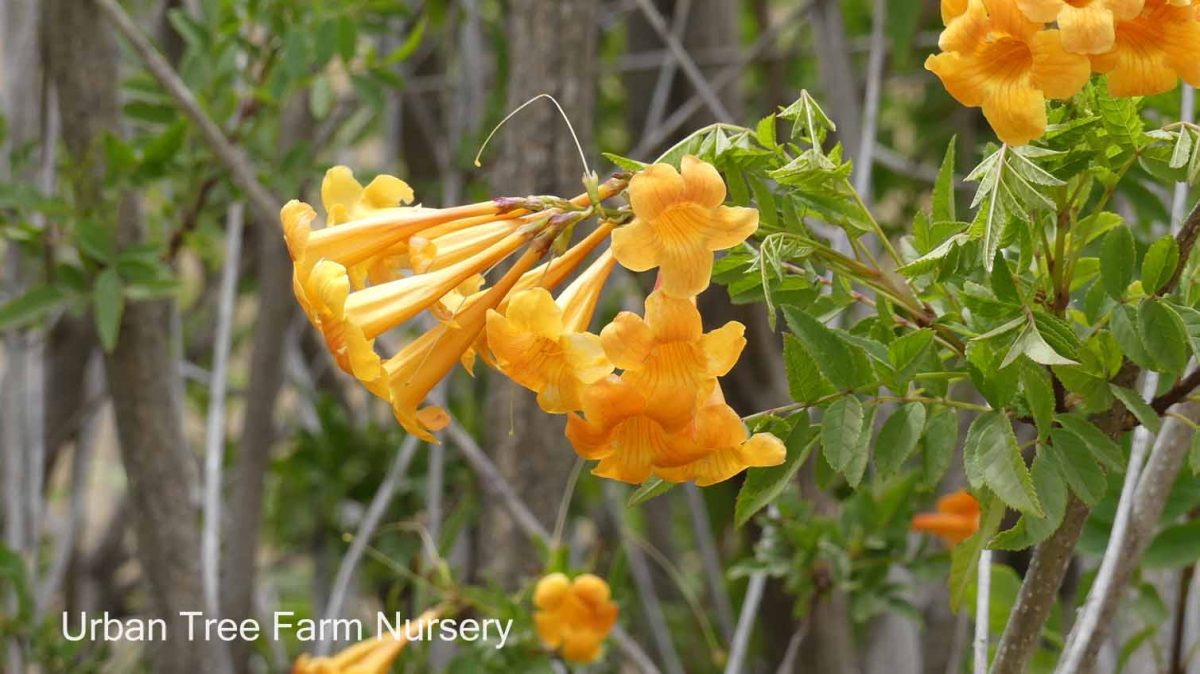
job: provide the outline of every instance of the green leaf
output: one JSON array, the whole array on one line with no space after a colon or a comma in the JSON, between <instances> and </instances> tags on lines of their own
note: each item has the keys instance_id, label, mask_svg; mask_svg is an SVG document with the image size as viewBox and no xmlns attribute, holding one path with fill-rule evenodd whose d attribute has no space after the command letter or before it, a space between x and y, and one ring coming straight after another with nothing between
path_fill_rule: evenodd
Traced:
<instances>
[{"instance_id":1,"label":"green leaf","mask_svg":"<svg viewBox=\"0 0 1200 674\"><path fill-rule=\"evenodd\" d=\"M928 418L923 439L924 451L924 485L931 486L939 484L953 460L958 438L958 419L954 409L947 407L937 408Z\"/></svg>"},{"instance_id":2,"label":"green leaf","mask_svg":"<svg viewBox=\"0 0 1200 674\"><path fill-rule=\"evenodd\" d=\"M337 40L338 52L341 58L344 62L349 63L354 57L357 50L357 24L354 18L347 16L343 16L338 19L337 26Z\"/></svg>"},{"instance_id":3,"label":"green leaf","mask_svg":"<svg viewBox=\"0 0 1200 674\"><path fill-rule=\"evenodd\" d=\"M788 313L789 325L815 360L821 371L836 389L846 391L868 386L875 383L875 376L863 350L848 343L844 336L826 326L813 317L801 311Z\"/></svg>"},{"instance_id":4,"label":"green leaf","mask_svg":"<svg viewBox=\"0 0 1200 674\"><path fill-rule=\"evenodd\" d=\"M958 612L969 589L976 581L978 565L981 554L988 542L995 537L1005 513L1005 505L994 494L986 493L979 496L981 506L980 527L976 534L953 548L951 552L951 568L949 581L951 609Z\"/></svg>"},{"instance_id":5,"label":"green leaf","mask_svg":"<svg viewBox=\"0 0 1200 674\"><path fill-rule=\"evenodd\" d=\"M1142 267L1142 281L1143 289L1149 294L1156 294L1164 287L1174 274L1180 260L1180 252L1178 244L1173 236L1164 236L1151 245L1144 257Z\"/></svg>"},{"instance_id":6,"label":"green leaf","mask_svg":"<svg viewBox=\"0 0 1200 674\"><path fill-rule=\"evenodd\" d=\"M957 221L955 197L954 172L956 159L956 135L949 143L934 186L932 201L932 218L933 222L952 221Z\"/></svg>"},{"instance_id":7,"label":"green leaf","mask_svg":"<svg viewBox=\"0 0 1200 674\"><path fill-rule=\"evenodd\" d=\"M1133 277L1136 255L1136 249L1132 232L1127 225L1122 224L1109 231L1103 241L1101 253L1101 280L1108 295L1117 300L1122 299Z\"/></svg>"},{"instance_id":8,"label":"green leaf","mask_svg":"<svg viewBox=\"0 0 1200 674\"><path fill-rule=\"evenodd\" d=\"M907 277L915 277L936 270L942 261L960 246L968 242L971 237L966 233L959 233L950 237L926 254L909 262L897 270Z\"/></svg>"},{"instance_id":9,"label":"green leaf","mask_svg":"<svg viewBox=\"0 0 1200 674\"><path fill-rule=\"evenodd\" d=\"M1169 162L1169 166L1176 169L1185 168L1189 163L1193 149L1193 138L1186 128L1180 128L1177 135L1176 143L1173 147L1171 158Z\"/></svg>"},{"instance_id":10,"label":"green leaf","mask_svg":"<svg viewBox=\"0 0 1200 674\"><path fill-rule=\"evenodd\" d=\"M58 287L49 285L38 285L31 288L21 295L0 306L0 330L5 330L17 327L22 327L35 322L57 309L65 302L66 296Z\"/></svg>"},{"instance_id":11,"label":"green leaf","mask_svg":"<svg viewBox=\"0 0 1200 674\"><path fill-rule=\"evenodd\" d=\"M1074 414L1061 414L1055 418L1062 427L1082 440L1093 458L1106 468L1115 471L1123 469L1125 461L1124 454L1119 445L1096 426L1081 416Z\"/></svg>"},{"instance_id":12,"label":"green leaf","mask_svg":"<svg viewBox=\"0 0 1200 674\"><path fill-rule=\"evenodd\" d=\"M1053 459L1072 491L1085 503L1090 506L1095 506L1103 496L1107 488L1107 479L1096 462L1083 439L1071 432L1057 428L1051 435L1052 446L1046 448L1047 456Z\"/></svg>"},{"instance_id":13,"label":"green leaf","mask_svg":"<svg viewBox=\"0 0 1200 674\"><path fill-rule=\"evenodd\" d=\"M1147 570L1186 567L1194 565L1200 558L1200 520L1165 527L1151 542L1142 559L1142 567Z\"/></svg>"},{"instance_id":14,"label":"green leaf","mask_svg":"<svg viewBox=\"0 0 1200 674\"><path fill-rule=\"evenodd\" d=\"M914 402L900 406L884 423L875 442L875 465L881 477L886 478L896 471L911 455L915 449L924 429L926 420L926 410L922 403Z\"/></svg>"},{"instance_id":15,"label":"green leaf","mask_svg":"<svg viewBox=\"0 0 1200 674\"><path fill-rule=\"evenodd\" d=\"M964 447L964 464L968 479L975 490L986 487L1012 508L1024 513L1031 513L1039 517L1044 516L1027 467L1024 462L1009 420L1006 416L998 412L988 412L977 417L970 427Z\"/></svg>"},{"instance_id":16,"label":"green leaf","mask_svg":"<svg viewBox=\"0 0 1200 674\"><path fill-rule=\"evenodd\" d=\"M875 419L878 409L878 405L869 405L864 415L864 422L850 459L843 472L849 485L853 488L857 488L861 482L867 466L870 455L871 441L875 426Z\"/></svg>"},{"instance_id":17,"label":"green leaf","mask_svg":"<svg viewBox=\"0 0 1200 674\"><path fill-rule=\"evenodd\" d=\"M1138 393L1130 389L1110 383L1110 390L1138 420L1141 424L1154 434L1158 434L1162 427L1162 421L1153 408L1143 400Z\"/></svg>"},{"instance_id":18,"label":"green leaf","mask_svg":"<svg viewBox=\"0 0 1200 674\"><path fill-rule=\"evenodd\" d=\"M927 328L911 332L895 339L888 346L888 358L891 366L896 375L895 381L888 383L895 386L896 390L903 391L921 366L921 358L930 348L933 342L934 332Z\"/></svg>"},{"instance_id":19,"label":"green leaf","mask_svg":"<svg viewBox=\"0 0 1200 674\"><path fill-rule=\"evenodd\" d=\"M652 476L639 486L630 497L627 502L627 507L633 507L644 503L666 493L675 487L677 483L667 482L656 476Z\"/></svg>"},{"instance_id":20,"label":"green leaf","mask_svg":"<svg viewBox=\"0 0 1200 674\"><path fill-rule=\"evenodd\" d=\"M1156 363L1151 357L1144 344L1138 328L1138 316L1135 308L1127 305L1118 305L1113 310L1110 322L1111 333L1125 356L1144 369L1156 369Z\"/></svg>"},{"instance_id":21,"label":"green leaf","mask_svg":"<svg viewBox=\"0 0 1200 674\"><path fill-rule=\"evenodd\" d=\"M1181 373L1186 367L1190 352L1187 331L1182 319L1167 303L1157 299L1148 299L1141 304L1138 310L1138 323L1139 335L1149 357L1156 365L1155 370L1173 375Z\"/></svg>"},{"instance_id":22,"label":"green leaf","mask_svg":"<svg viewBox=\"0 0 1200 674\"><path fill-rule=\"evenodd\" d=\"M863 408L857 397L851 395L839 399L832 403L826 411L822 420L820 437L826 462L836 471L842 474L853 461L863 427Z\"/></svg>"},{"instance_id":23,"label":"green leaf","mask_svg":"<svg viewBox=\"0 0 1200 674\"><path fill-rule=\"evenodd\" d=\"M1053 389L1049 374L1041 367L1027 361L1022 364L1020 372L1020 379L1026 403L1037 427L1039 439L1045 439L1051 431L1055 404Z\"/></svg>"},{"instance_id":24,"label":"green leaf","mask_svg":"<svg viewBox=\"0 0 1200 674\"><path fill-rule=\"evenodd\" d=\"M1045 456L1043 447L1032 464L1031 473L1034 485L1046 515L1042 519L1023 514L1016 524L1010 529L998 535L990 544L993 549L1010 550L1021 550L1037 545L1054 533L1060 525L1065 514L1067 499L1067 488L1062 476L1053 462Z\"/></svg>"},{"instance_id":25,"label":"green leaf","mask_svg":"<svg viewBox=\"0 0 1200 674\"><path fill-rule=\"evenodd\" d=\"M795 402L810 403L815 402L835 392L835 390L821 373L816 362L800 340L787 333L784 337L784 356L786 373L791 397Z\"/></svg>"},{"instance_id":26,"label":"green leaf","mask_svg":"<svg viewBox=\"0 0 1200 674\"><path fill-rule=\"evenodd\" d=\"M1034 323L1029 322L1013 343L1000 365L1001 369L1005 368L1023 354L1034 362L1044 365L1077 365L1077 362L1058 353L1042 336Z\"/></svg>"},{"instance_id":27,"label":"green leaf","mask_svg":"<svg viewBox=\"0 0 1200 674\"><path fill-rule=\"evenodd\" d=\"M791 484L797 472L807 459L812 450L817 438L810 427L807 414L795 415L796 422L785 441L787 455L782 465L770 467L749 469L742 487L737 496L735 507L735 526L740 528L758 512L772 502Z\"/></svg>"},{"instance_id":28,"label":"green leaf","mask_svg":"<svg viewBox=\"0 0 1200 674\"><path fill-rule=\"evenodd\" d=\"M85 255L98 262L111 262L117 254L117 247L114 230L111 224L103 223L93 219L81 219L76 222L75 229L75 240L80 251Z\"/></svg>"},{"instance_id":29,"label":"green leaf","mask_svg":"<svg viewBox=\"0 0 1200 674\"><path fill-rule=\"evenodd\" d=\"M119 333L121 319L124 309L124 297L122 280L115 268L110 267L100 272L96 279L93 298L94 310L96 323L101 343L106 352L110 352L115 348Z\"/></svg>"}]
</instances>

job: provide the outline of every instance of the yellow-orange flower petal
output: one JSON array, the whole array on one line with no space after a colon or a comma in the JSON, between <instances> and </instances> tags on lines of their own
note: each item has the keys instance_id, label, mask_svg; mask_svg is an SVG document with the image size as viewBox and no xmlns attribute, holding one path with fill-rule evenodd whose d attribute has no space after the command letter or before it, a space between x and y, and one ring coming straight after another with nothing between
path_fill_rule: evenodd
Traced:
<instances>
[{"instance_id":1,"label":"yellow-orange flower petal","mask_svg":"<svg viewBox=\"0 0 1200 674\"><path fill-rule=\"evenodd\" d=\"M941 0L940 8L943 25L949 25L951 21L957 18L966 12L967 6L967 0Z\"/></svg>"},{"instance_id":2,"label":"yellow-orange flower petal","mask_svg":"<svg viewBox=\"0 0 1200 674\"><path fill-rule=\"evenodd\" d=\"M1144 0L1017 0L1017 4L1025 15L1032 21L1043 23L1057 22L1061 32L1062 46L1069 52L1079 54L1102 54L1112 49L1115 38L1115 23L1120 20L1131 20L1143 10Z\"/></svg>"},{"instance_id":3,"label":"yellow-orange flower petal","mask_svg":"<svg viewBox=\"0 0 1200 674\"><path fill-rule=\"evenodd\" d=\"M539 406L549 413L562 413L581 409L580 395L585 386L606 377L613 369L605 355L598 336L588 333L573 332L564 328L563 309L543 287L517 292L511 298L504 314L495 311L489 312L487 320L488 344L492 351L497 368L519 384L537 393Z\"/></svg>"},{"instance_id":4,"label":"yellow-orange flower petal","mask_svg":"<svg viewBox=\"0 0 1200 674\"><path fill-rule=\"evenodd\" d=\"M473 301L468 301L451 322L442 322L405 347L401 351L384 363L384 374L387 380L394 417L407 431L428 441L437 442L430 431L439 430L430 425L430 420L444 418L438 411L428 412L418 409L430 392L455 366L485 328L487 312L496 308L517 282L548 249L549 241L535 241L494 285Z\"/></svg>"},{"instance_id":5,"label":"yellow-orange flower petal","mask_svg":"<svg viewBox=\"0 0 1200 674\"><path fill-rule=\"evenodd\" d=\"M644 271L657 267L660 271L662 287L667 293L682 297L694 296L706 288L711 275L712 252L738 245L757 230L759 213L755 209L723 206L726 190L720 175L712 165L689 155L683 158L680 172L668 164L657 164L648 167L632 179L629 188L630 201L635 217L629 224L614 231L612 249L618 262L632 271Z\"/></svg>"},{"instance_id":6,"label":"yellow-orange flower petal","mask_svg":"<svg viewBox=\"0 0 1200 674\"><path fill-rule=\"evenodd\" d=\"M1144 10L1136 18L1116 23L1116 37L1112 51L1092 57L1092 65L1097 72L1107 74L1109 91L1114 96L1142 96L1159 94L1175 88L1180 78L1194 86L1200 86L1200 15L1194 6L1173 4L1165 0L1146 0Z\"/></svg>"},{"instance_id":7,"label":"yellow-orange flower petal","mask_svg":"<svg viewBox=\"0 0 1200 674\"><path fill-rule=\"evenodd\" d=\"M546 647L558 650L564 659L583 664L595 661L600 655L602 643L615 624L618 613L618 606L612 601L608 583L593 574L582 574L571 581L563 573L554 573L541 578L534 591L534 623L540 639Z\"/></svg>"},{"instance_id":8,"label":"yellow-orange flower petal","mask_svg":"<svg viewBox=\"0 0 1200 674\"><path fill-rule=\"evenodd\" d=\"M723 402L702 408L697 414L693 431L695 444L705 449L705 453L698 459L676 466L658 466L655 473L662 479L672 482L683 482L694 481L697 486L706 486L727 480L750 467L763 467L780 465L786 457L786 450L782 442L772 434L760 433L750 437L737 413Z\"/></svg>"},{"instance_id":9,"label":"yellow-orange flower petal","mask_svg":"<svg viewBox=\"0 0 1200 674\"><path fill-rule=\"evenodd\" d=\"M347 648L333 656L314 658L306 654L299 657L292 668L292 674L387 674L395 661L408 643L408 634L415 635L421 633L429 623L439 617L440 611L432 609L421 614L411 625L406 625L395 637L390 633L383 633Z\"/></svg>"},{"instance_id":10,"label":"yellow-orange flower petal","mask_svg":"<svg viewBox=\"0 0 1200 674\"><path fill-rule=\"evenodd\" d=\"M978 501L965 490L961 490L942 497L938 500L936 512L914 515L911 526L912 530L930 533L939 537L950 546L956 545L969 538L978 530L981 510Z\"/></svg>"},{"instance_id":11,"label":"yellow-orange flower petal","mask_svg":"<svg viewBox=\"0 0 1200 674\"><path fill-rule=\"evenodd\" d=\"M321 186L322 205L327 215L328 225L336 225L346 221L363 217L373 211L389 208L396 208L414 201L414 192L404 181L389 175L379 175L364 189L354 177L352 170L345 166L334 166L327 171Z\"/></svg>"},{"instance_id":12,"label":"yellow-orange flower petal","mask_svg":"<svg viewBox=\"0 0 1200 674\"><path fill-rule=\"evenodd\" d=\"M641 388L616 377L608 377L587 387L582 394L583 417L573 413L568 415L566 434L578 455L589 460L600 460L592 472L598 476L635 484L644 482L658 465L678 465L700 457L702 450L691 442L685 427L690 422L694 391L687 389L669 390L651 402ZM686 411L682 417L678 414L681 409Z\"/></svg>"},{"instance_id":13,"label":"yellow-orange flower petal","mask_svg":"<svg viewBox=\"0 0 1200 674\"><path fill-rule=\"evenodd\" d=\"M693 301L670 296L661 289L650 293L645 302L645 320L625 311L601 331L601 340L610 360L624 371L622 379L642 391L666 418L689 418L698 402L706 399L716 385L716 378L725 374L733 367L745 346L744 325L733 321L708 334L703 334L700 314Z\"/></svg>"},{"instance_id":14,"label":"yellow-orange flower petal","mask_svg":"<svg viewBox=\"0 0 1200 674\"><path fill-rule=\"evenodd\" d=\"M1028 20L1016 6L1016 0L969 0L966 12L951 22L938 41L944 52L927 58L926 68L938 75L949 93L964 105L980 108L1001 140L1012 145L1025 144L1043 135L1047 123L1045 98L1067 98L1081 90L1091 76L1087 56L1067 52L1063 47L1060 33L1056 30L1041 30L1041 24Z\"/></svg>"}]
</instances>

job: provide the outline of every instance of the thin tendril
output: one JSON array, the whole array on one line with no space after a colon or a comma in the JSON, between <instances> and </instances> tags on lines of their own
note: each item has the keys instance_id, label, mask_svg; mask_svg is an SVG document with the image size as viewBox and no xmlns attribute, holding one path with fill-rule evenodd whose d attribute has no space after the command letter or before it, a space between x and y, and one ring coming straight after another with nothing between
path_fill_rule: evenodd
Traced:
<instances>
[{"instance_id":1,"label":"thin tendril","mask_svg":"<svg viewBox=\"0 0 1200 674\"><path fill-rule=\"evenodd\" d=\"M569 118L560 104L551 94L543 93L530 98L505 116L492 130L482 143L474 160L474 164L477 168L481 166L480 158L493 137L505 123L525 108L540 99L548 99L555 107L565 122L578 151L585 174L592 174L593 172L588 162L580 141Z\"/></svg>"}]
</instances>

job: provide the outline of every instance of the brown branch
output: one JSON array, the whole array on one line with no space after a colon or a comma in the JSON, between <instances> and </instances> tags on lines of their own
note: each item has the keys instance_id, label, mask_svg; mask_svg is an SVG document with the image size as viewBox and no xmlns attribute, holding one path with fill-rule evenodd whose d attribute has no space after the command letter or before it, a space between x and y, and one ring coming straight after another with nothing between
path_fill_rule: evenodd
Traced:
<instances>
[{"instance_id":1,"label":"brown branch","mask_svg":"<svg viewBox=\"0 0 1200 674\"><path fill-rule=\"evenodd\" d=\"M1168 292L1176 288L1179 283L1197 239L1200 235L1200 202L1198 202L1181 225L1180 229L1176 237L1180 252L1180 261L1174 273L1163 292Z\"/></svg>"},{"instance_id":2,"label":"brown branch","mask_svg":"<svg viewBox=\"0 0 1200 674\"><path fill-rule=\"evenodd\" d=\"M1193 391L1200 386L1200 368L1197 368L1170 389L1154 399L1151 403L1152 408L1161 415L1174 404L1181 402Z\"/></svg>"}]
</instances>

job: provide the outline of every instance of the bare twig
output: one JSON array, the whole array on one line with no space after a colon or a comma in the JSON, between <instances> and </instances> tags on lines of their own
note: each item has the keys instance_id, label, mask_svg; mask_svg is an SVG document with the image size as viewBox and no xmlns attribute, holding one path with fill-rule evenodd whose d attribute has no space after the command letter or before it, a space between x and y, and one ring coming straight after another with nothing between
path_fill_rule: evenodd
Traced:
<instances>
[{"instance_id":1,"label":"bare twig","mask_svg":"<svg viewBox=\"0 0 1200 674\"><path fill-rule=\"evenodd\" d=\"M269 193L259 180L255 169L245 153L229 141L222 130L204 111L190 89L133 20L115 0L93 0L105 15L128 41L153 76L199 129L215 155L229 170L233 181L246 195L257 217L263 222L272 222L277 218L280 201Z\"/></svg>"},{"instance_id":2,"label":"bare twig","mask_svg":"<svg viewBox=\"0 0 1200 674\"><path fill-rule=\"evenodd\" d=\"M716 94L717 89L710 84L681 43L668 26L666 20L650 0L635 0L651 26L671 51L685 75L695 88L697 93L718 121L733 121L732 116Z\"/></svg>"},{"instance_id":3,"label":"bare twig","mask_svg":"<svg viewBox=\"0 0 1200 674\"><path fill-rule=\"evenodd\" d=\"M236 202L228 207L225 260L220 283L216 330L213 349L213 366L210 384L206 426L201 551L202 580L207 613L212 617L221 616L219 595L222 470L225 442L225 404L229 354L231 349L234 307L237 297L237 286L244 218L242 203Z\"/></svg>"},{"instance_id":4,"label":"bare twig","mask_svg":"<svg viewBox=\"0 0 1200 674\"><path fill-rule=\"evenodd\" d=\"M614 483L606 483L605 494L610 514L618 526L630 572L633 577L647 622L656 647L665 664L665 669L672 674L683 674L684 670L680 657L676 649L660 602L655 589L650 569L641 550L631 539L627 523L624 518L622 501Z\"/></svg>"},{"instance_id":5,"label":"bare twig","mask_svg":"<svg viewBox=\"0 0 1200 674\"><path fill-rule=\"evenodd\" d=\"M869 54L867 73L866 98L863 112L862 131L854 178L854 189L866 203L870 205L875 150L877 146L876 139L882 92L883 77L888 46L886 32L887 0L875 0L872 20L871 43Z\"/></svg>"},{"instance_id":6,"label":"bare twig","mask_svg":"<svg viewBox=\"0 0 1200 674\"><path fill-rule=\"evenodd\" d=\"M736 629L730 648L729 658L726 665L725 674L740 674L744 669L744 663L750 639L764 593L767 577L765 572L760 571L751 574Z\"/></svg>"},{"instance_id":7,"label":"bare twig","mask_svg":"<svg viewBox=\"0 0 1200 674\"><path fill-rule=\"evenodd\" d=\"M388 507L397 488L404 477L419 445L419 438L409 435L404 440L398 450L388 471L372 499L364 516L357 527L349 548L341 561L323 614L325 618L338 618L351 581L364 552ZM317 651L318 656L323 656L329 653L333 645L332 641L324 639L318 644Z\"/></svg>"},{"instance_id":8,"label":"bare twig","mask_svg":"<svg viewBox=\"0 0 1200 674\"><path fill-rule=\"evenodd\" d=\"M661 64L642 131L643 135L661 122L667 103L678 62L675 58L664 58ZM676 41L680 41L685 33L692 4L692 0L680 0L675 3L671 27L671 33Z\"/></svg>"},{"instance_id":9,"label":"bare twig","mask_svg":"<svg viewBox=\"0 0 1200 674\"><path fill-rule=\"evenodd\" d=\"M726 588L721 560L712 533L709 515L702 491L690 482L685 487L695 540L702 559L709 588L709 593L716 615L716 621L723 637L727 641L732 641L734 630L731 602Z\"/></svg>"},{"instance_id":10,"label":"bare twig","mask_svg":"<svg viewBox=\"0 0 1200 674\"><path fill-rule=\"evenodd\" d=\"M976 598L975 630L974 647L974 674L987 674L990 615L990 595L992 556L992 550L984 550L981 554L978 567Z\"/></svg>"}]
</instances>

